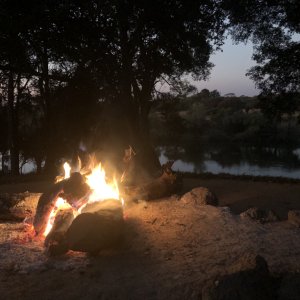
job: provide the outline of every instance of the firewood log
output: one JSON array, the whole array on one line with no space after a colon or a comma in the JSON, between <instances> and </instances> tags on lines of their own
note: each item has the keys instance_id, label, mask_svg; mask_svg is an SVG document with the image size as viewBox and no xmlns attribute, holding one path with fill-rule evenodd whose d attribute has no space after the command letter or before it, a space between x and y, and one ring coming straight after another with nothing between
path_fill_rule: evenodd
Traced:
<instances>
[{"instance_id":1,"label":"firewood log","mask_svg":"<svg viewBox=\"0 0 300 300\"><path fill-rule=\"evenodd\" d=\"M83 196L88 194L89 188L85 181L83 177L80 173L72 173L70 178L66 179L54 184L53 185L48 192L44 193L40 198L37 207L36 213L33 224L37 235L41 234L45 231L47 221L58 197L61 197L69 202L71 205L82 199Z\"/></svg>"},{"instance_id":2,"label":"firewood log","mask_svg":"<svg viewBox=\"0 0 300 300\"><path fill-rule=\"evenodd\" d=\"M70 226L74 219L73 208L68 208L70 209L59 210L56 215L54 220L53 225L51 230L47 236L44 242L45 246L48 246L51 241L51 240L55 240L55 236L58 234L65 234Z\"/></svg>"},{"instance_id":3,"label":"firewood log","mask_svg":"<svg viewBox=\"0 0 300 300\"><path fill-rule=\"evenodd\" d=\"M56 215L55 218L52 229L51 230L45 239L44 244L46 248L46 252L49 256L53 256L60 255L65 253L69 250L68 247L67 241L65 235L72 222L74 219L73 208L68 208L70 209L59 210Z\"/></svg>"},{"instance_id":4,"label":"firewood log","mask_svg":"<svg viewBox=\"0 0 300 300\"><path fill-rule=\"evenodd\" d=\"M78 201L80 199L84 198L90 190L89 186L85 182L85 178L80 173L76 172L71 174L70 178L62 181L63 183L63 193L59 196L66 200L72 205Z\"/></svg>"},{"instance_id":5,"label":"firewood log","mask_svg":"<svg viewBox=\"0 0 300 300\"><path fill-rule=\"evenodd\" d=\"M41 235L45 230L50 214L55 205L55 203L59 196L63 191L63 181L62 181L55 184L50 188L48 192L43 193L39 199L33 223L34 227L35 230L37 235Z\"/></svg>"},{"instance_id":6,"label":"firewood log","mask_svg":"<svg viewBox=\"0 0 300 300\"><path fill-rule=\"evenodd\" d=\"M122 190L125 196L126 197L132 200L141 199L145 200L149 200L156 199L164 197L169 196L173 193L178 191L181 186L181 179L178 174L174 172L169 168L164 170L161 176L159 177L137 186L123 186Z\"/></svg>"},{"instance_id":7,"label":"firewood log","mask_svg":"<svg viewBox=\"0 0 300 300\"><path fill-rule=\"evenodd\" d=\"M139 185L156 177L162 173L160 171L161 167L152 147L147 147L143 149L146 150L142 153L136 153L131 146L127 149L125 149L125 154L123 158L123 173L121 177L121 181L123 185Z\"/></svg>"}]
</instances>

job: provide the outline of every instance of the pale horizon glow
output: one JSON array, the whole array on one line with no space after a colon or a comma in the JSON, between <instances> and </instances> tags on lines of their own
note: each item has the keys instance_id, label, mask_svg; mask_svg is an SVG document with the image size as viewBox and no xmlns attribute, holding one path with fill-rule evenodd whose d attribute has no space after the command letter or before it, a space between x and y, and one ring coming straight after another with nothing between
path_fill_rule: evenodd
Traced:
<instances>
[{"instance_id":1,"label":"pale horizon glow","mask_svg":"<svg viewBox=\"0 0 300 300\"><path fill-rule=\"evenodd\" d=\"M243 43L237 44L233 44L232 40L228 38L222 48L223 52L219 51L212 55L210 61L215 65L212 69L209 79L206 81L195 82L190 78L191 83L197 87L199 91L205 88L209 89L210 91L215 89L219 91L222 96L228 93L233 93L237 96L245 95L248 96L254 96L259 94L260 90L256 89L253 81L245 75L249 68L255 65L255 63L251 58L253 53L252 43L244 44Z\"/></svg>"}]
</instances>

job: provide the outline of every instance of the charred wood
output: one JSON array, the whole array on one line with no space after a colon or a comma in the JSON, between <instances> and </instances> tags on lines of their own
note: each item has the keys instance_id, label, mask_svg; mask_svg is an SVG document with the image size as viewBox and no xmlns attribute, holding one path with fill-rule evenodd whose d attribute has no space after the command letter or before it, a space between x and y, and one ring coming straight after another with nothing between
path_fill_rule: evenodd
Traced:
<instances>
[{"instance_id":1,"label":"charred wood","mask_svg":"<svg viewBox=\"0 0 300 300\"><path fill-rule=\"evenodd\" d=\"M172 195L171 194L179 191L181 187L182 181L180 177L177 173L173 172L171 168L173 162L169 162L162 166L162 174L157 178L155 178L139 185L133 186L125 186L124 184L122 188L125 196L126 197L132 200L141 199L145 200L149 200L161 198Z\"/></svg>"},{"instance_id":2,"label":"charred wood","mask_svg":"<svg viewBox=\"0 0 300 300\"><path fill-rule=\"evenodd\" d=\"M80 199L84 198L90 190L89 186L85 182L85 178L80 173L76 172L71 174L70 178L62 181L63 183L63 191L60 196L61 197L66 200L67 200L69 204L71 204L75 203Z\"/></svg>"},{"instance_id":3,"label":"charred wood","mask_svg":"<svg viewBox=\"0 0 300 300\"><path fill-rule=\"evenodd\" d=\"M70 203L70 205L76 205L77 201L82 201L85 195L87 195L90 190L83 177L80 173L73 173L70 178L66 179L54 184L53 185L48 192L44 193L40 198L37 207L36 213L33 224L37 235L43 233L46 227L46 224L51 212L55 205L56 200L61 197Z\"/></svg>"},{"instance_id":4,"label":"charred wood","mask_svg":"<svg viewBox=\"0 0 300 300\"><path fill-rule=\"evenodd\" d=\"M60 255L65 253L69 250L68 247L67 241L65 235L67 231L74 219L73 209L71 208L69 209L61 210L57 212L51 231L50 231L45 240L44 244L46 248L46 252L49 256L53 256Z\"/></svg>"},{"instance_id":5,"label":"charred wood","mask_svg":"<svg viewBox=\"0 0 300 300\"><path fill-rule=\"evenodd\" d=\"M50 188L48 192L43 193L39 199L33 223L36 234L38 235L42 234L45 230L50 214L55 205L55 203L59 196L63 191L63 181L60 182L55 184Z\"/></svg>"}]
</instances>

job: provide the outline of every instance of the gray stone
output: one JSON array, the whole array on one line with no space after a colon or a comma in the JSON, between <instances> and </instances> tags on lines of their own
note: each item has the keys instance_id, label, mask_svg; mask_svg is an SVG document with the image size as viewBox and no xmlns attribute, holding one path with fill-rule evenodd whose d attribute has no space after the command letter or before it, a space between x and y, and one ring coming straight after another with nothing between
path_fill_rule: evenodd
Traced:
<instances>
[{"instance_id":1,"label":"gray stone","mask_svg":"<svg viewBox=\"0 0 300 300\"><path fill-rule=\"evenodd\" d=\"M258 222L265 223L279 221L279 217L271 210L266 210L260 209L256 207L252 207L245 211L240 214L241 217L244 218L249 218L253 220L260 221Z\"/></svg>"},{"instance_id":2,"label":"gray stone","mask_svg":"<svg viewBox=\"0 0 300 300\"><path fill-rule=\"evenodd\" d=\"M288 213L288 221L294 225L298 227L300 227L300 210L290 210Z\"/></svg>"},{"instance_id":3,"label":"gray stone","mask_svg":"<svg viewBox=\"0 0 300 300\"><path fill-rule=\"evenodd\" d=\"M197 187L188 192L182 196L180 200L184 203L187 204L206 205L210 205L217 206L218 204L218 199L215 194L208 189L204 187Z\"/></svg>"},{"instance_id":4,"label":"gray stone","mask_svg":"<svg viewBox=\"0 0 300 300\"><path fill-rule=\"evenodd\" d=\"M113 248L117 246L120 242L122 237L124 225L122 205L119 200L108 200L92 204L85 208L81 214L76 217L66 233L67 242L70 250L79 251L92 253L96 253L104 249Z\"/></svg>"}]
</instances>

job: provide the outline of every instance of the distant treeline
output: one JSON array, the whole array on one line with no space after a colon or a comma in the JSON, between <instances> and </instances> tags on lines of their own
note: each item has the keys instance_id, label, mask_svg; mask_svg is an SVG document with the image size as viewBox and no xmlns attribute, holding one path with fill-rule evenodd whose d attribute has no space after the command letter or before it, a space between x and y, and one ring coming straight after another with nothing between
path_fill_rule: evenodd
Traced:
<instances>
[{"instance_id":1,"label":"distant treeline","mask_svg":"<svg viewBox=\"0 0 300 300\"><path fill-rule=\"evenodd\" d=\"M268 146L274 147L287 146L295 146L300 145L300 94L296 93L285 93L278 95L248 97L244 96L238 97L231 93L223 96L216 90L210 91L204 88L201 92L190 96L175 96L171 94L165 94L155 101L155 105L150 116L151 120L152 135L158 145L176 144L188 147L196 147L200 142L218 145L226 143L233 143L245 146L259 146L263 147Z\"/></svg>"}]
</instances>

